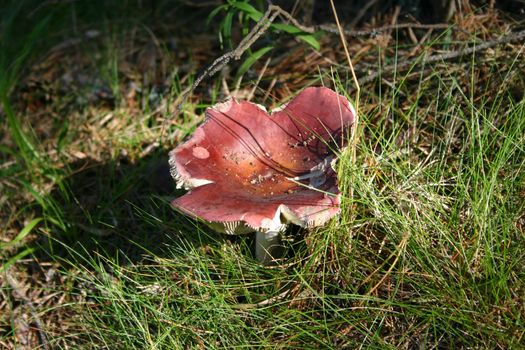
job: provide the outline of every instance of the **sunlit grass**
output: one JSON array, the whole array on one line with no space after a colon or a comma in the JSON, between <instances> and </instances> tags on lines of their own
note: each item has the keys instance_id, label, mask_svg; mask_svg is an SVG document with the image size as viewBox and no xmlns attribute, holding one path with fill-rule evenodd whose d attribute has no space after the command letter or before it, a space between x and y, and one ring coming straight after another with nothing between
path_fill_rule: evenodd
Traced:
<instances>
[{"instance_id":1,"label":"sunlit grass","mask_svg":"<svg viewBox=\"0 0 525 350\"><path fill-rule=\"evenodd\" d=\"M139 202L134 207L135 216L149 222L146 229L156 236L171 233L161 255L147 251L143 260L123 261L84 254L73 264L80 273L83 288L90 290L88 308L81 306L93 341L110 345L118 342L120 348L167 348L190 346L216 347L259 346L282 348L339 347L362 346L396 348L408 346L464 347L474 344L487 348L519 346L523 326L523 311L518 302L523 290L523 235L517 224L525 209L521 198L525 179L524 141L525 123L523 102L509 102L504 93L480 109L462 107L461 88L444 77L422 82L421 89L432 82L439 100L422 96L416 99L421 106L411 106L406 114L391 107L396 104L387 98L371 109L365 106L377 97L370 94L363 99L365 113L361 115L363 134L353 163L345 151L339 161L340 184L343 191L342 214L328 225L289 242L290 254L278 266L263 268L253 259L250 237L231 240L194 225L189 219L158 216L158 209L145 214ZM168 202L159 201L157 205L168 207ZM377 126L377 117L387 125ZM347 197L352 186L354 198Z\"/></svg>"}]
</instances>

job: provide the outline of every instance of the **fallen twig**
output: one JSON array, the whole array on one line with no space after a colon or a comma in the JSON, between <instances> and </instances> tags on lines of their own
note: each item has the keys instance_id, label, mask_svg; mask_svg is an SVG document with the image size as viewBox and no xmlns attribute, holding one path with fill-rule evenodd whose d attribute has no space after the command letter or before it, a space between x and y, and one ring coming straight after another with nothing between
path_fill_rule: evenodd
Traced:
<instances>
[{"instance_id":1,"label":"fallen twig","mask_svg":"<svg viewBox=\"0 0 525 350\"><path fill-rule=\"evenodd\" d=\"M422 64L433 63L457 58L474 53L474 52L481 51L504 44L525 39L525 30L523 30L518 32L503 36L501 38L485 42L469 47L460 49L456 51L433 55L427 57L423 56L408 60L404 62L396 64L388 65L369 75L360 79L361 84L369 83L381 75L390 73L396 71L403 70L418 64Z\"/></svg>"},{"instance_id":2,"label":"fallen twig","mask_svg":"<svg viewBox=\"0 0 525 350\"><path fill-rule=\"evenodd\" d=\"M364 31L351 31L343 30L339 24L336 28L327 25L315 26L305 26L300 23L289 13L278 6L274 5L270 5L262 17L243 40L239 44L235 49L224 54L213 61L202 73L198 75L193 84L180 93L178 100L175 114L179 113L184 103L191 92L205 79L211 77L224 68L232 59L238 60L247 49L265 33L276 18L280 15L284 17L292 23L297 28L306 33L312 33L321 30L338 34L343 32L345 35L356 36L371 35L388 30L406 28L424 28L426 29L449 28L450 26L446 24L433 24L429 25L413 23L406 23L395 25L386 26Z\"/></svg>"},{"instance_id":3,"label":"fallen twig","mask_svg":"<svg viewBox=\"0 0 525 350\"><path fill-rule=\"evenodd\" d=\"M239 44L235 49L224 54L219 57L198 76L192 85L183 91L180 96L176 111L177 113L181 110L184 103L189 95L203 80L212 76L222 69L233 59L238 60L247 49L264 34L279 14L284 16L300 29L306 32L314 32L313 28L303 26L296 21L289 13L283 10L278 6L274 5L270 5L264 15L257 23L243 40Z\"/></svg>"},{"instance_id":4,"label":"fallen twig","mask_svg":"<svg viewBox=\"0 0 525 350\"><path fill-rule=\"evenodd\" d=\"M302 25L289 13L278 6L274 5L270 5L262 17L243 40L239 44L235 49L220 56L197 77L191 86L182 91L177 100L175 114L178 114L189 95L205 79L211 77L224 68L232 59L237 60L264 34L279 15L283 16L291 22L294 26L307 33L313 33L319 30L323 30L328 32L353 36L357 36L374 35L378 33L390 30L407 28L428 29L441 29L454 28L448 24L432 24L404 23L385 26L368 30L356 31L343 30L339 24L337 27L326 25L315 26L311 27ZM519 40L525 38L525 30L520 32L505 36L499 40L489 41L473 47L467 48L452 52L431 56L423 59L419 58L408 60L400 64L387 66L379 71L361 79L360 82L365 83L372 81L382 74L392 71L405 69L419 62L430 63L452 59L478 51L493 47L501 44Z\"/></svg>"},{"instance_id":5,"label":"fallen twig","mask_svg":"<svg viewBox=\"0 0 525 350\"><path fill-rule=\"evenodd\" d=\"M445 23L439 24L431 24L409 23L399 23L401 24L390 25L364 30L343 30L343 34L354 37L365 36L374 36L378 34L386 31L404 29L408 28L417 29L442 29L455 28L450 25ZM331 25L325 25L321 25L314 27L318 30L322 30L331 33L335 34L339 34L338 28Z\"/></svg>"},{"instance_id":6,"label":"fallen twig","mask_svg":"<svg viewBox=\"0 0 525 350\"><path fill-rule=\"evenodd\" d=\"M22 292L18 282L8 271L4 273L7 281L7 282L14 292L15 290L14 296L23 301L27 306L33 318L34 322L36 326L42 348L46 350L50 349L50 347L45 334L43 325L41 320L34 306L32 301Z\"/></svg>"}]
</instances>

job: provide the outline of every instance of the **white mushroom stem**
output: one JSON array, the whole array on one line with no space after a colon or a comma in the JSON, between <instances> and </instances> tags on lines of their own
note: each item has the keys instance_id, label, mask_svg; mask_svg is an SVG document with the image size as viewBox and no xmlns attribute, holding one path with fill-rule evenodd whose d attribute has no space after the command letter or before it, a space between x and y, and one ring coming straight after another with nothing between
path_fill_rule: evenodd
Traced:
<instances>
[{"instance_id":1,"label":"white mushroom stem","mask_svg":"<svg viewBox=\"0 0 525 350\"><path fill-rule=\"evenodd\" d=\"M258 261L262 264L266 265L270 263L275 259L280 257L282 253L281 238L282 229L263 231L256 231L256 243L255 254Z\"/></svg>"}]
</instances>

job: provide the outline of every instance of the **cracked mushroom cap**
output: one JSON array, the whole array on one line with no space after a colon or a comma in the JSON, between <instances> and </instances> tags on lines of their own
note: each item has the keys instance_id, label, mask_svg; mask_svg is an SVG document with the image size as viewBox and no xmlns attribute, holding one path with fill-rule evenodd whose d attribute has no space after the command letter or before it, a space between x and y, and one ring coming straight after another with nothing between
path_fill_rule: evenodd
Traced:
<instances>
[{"instance_id":1,"label":"cracked mushroom cap","mask_svg":"<svg viewBox=\"0 0 525 350\"><path fill-rule=\"evenodd\" d=\"M280 230L289 222L305 227L320 226L339 212L340 196L336 174L332 166L337 152L343 144L349 129L355 118L355 110L346 98L327 88L321 87L311 87L305 89L287 104L269 113L262 107L250 102L238 102L232 99L207 109L205 121L195 131L191 138L170 152L171 173L177 182L177 187L189 189L187 193L171 202L173 206L184 213L207 222L215 229L230 234L237 234L254 231Z\"/></svg>"}]
</instances>

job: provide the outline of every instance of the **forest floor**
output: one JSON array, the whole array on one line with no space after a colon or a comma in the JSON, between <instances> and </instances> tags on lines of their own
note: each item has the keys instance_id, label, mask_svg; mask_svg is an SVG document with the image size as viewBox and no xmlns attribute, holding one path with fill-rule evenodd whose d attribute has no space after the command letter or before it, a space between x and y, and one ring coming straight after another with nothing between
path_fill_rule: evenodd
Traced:
<instances>
[{"instance_id":1,"label":"forest floor","mask_svg":"<svg viewBox=\"0 0 525 350\"><path fill-rule=\"evenodd\" d=\"M493 8L462 7L445 25L422 25L394 9L345 34L347 48L360 86L358 90L334 19L313 34L269 28L245 53L181 98L202 71L223 53L236 46L254 25L245 9L227 9L205 24L214 7L189 7L187 2L156 1L155 6L106 3L9 1L0 6L0 143L0 348L33 349L105 348L112 349L151 349L260 347L277 348L525 348L525 22ZM169 174L168 152L188 136L204 120L206 107L231 96L271 107L282 105L306 86L326 85L347 96L358 107L357 142L341 155L338 166L342 214L323 227L310 230L291 228L286 234L286 255L275 265L263 267L253 258L253 236L223 236L173 210L169 201L182 194ZM274 23L287 23L288 19L280 15Z\"/></svg>"}]
</instances>

